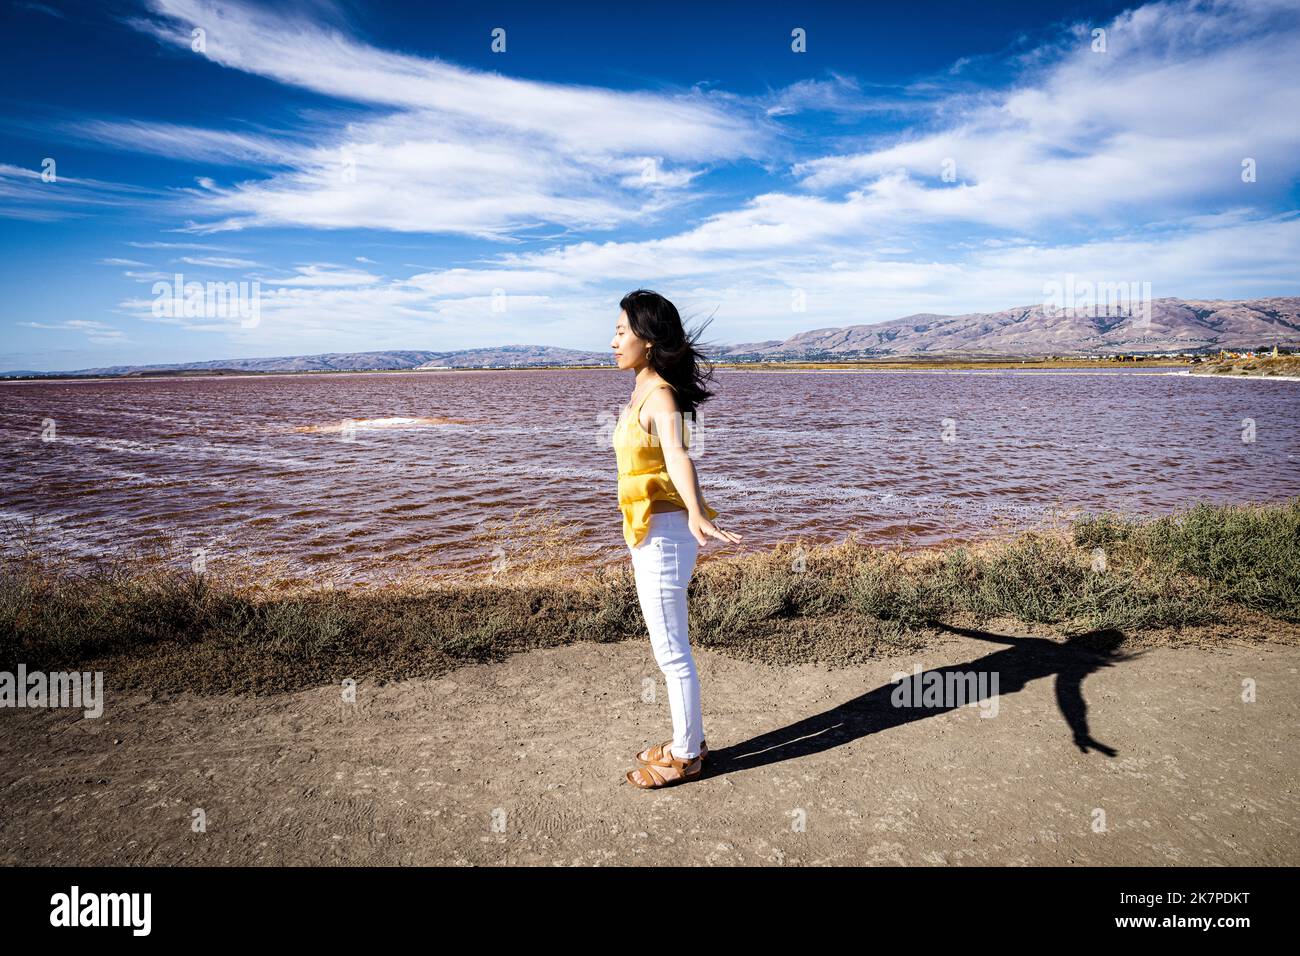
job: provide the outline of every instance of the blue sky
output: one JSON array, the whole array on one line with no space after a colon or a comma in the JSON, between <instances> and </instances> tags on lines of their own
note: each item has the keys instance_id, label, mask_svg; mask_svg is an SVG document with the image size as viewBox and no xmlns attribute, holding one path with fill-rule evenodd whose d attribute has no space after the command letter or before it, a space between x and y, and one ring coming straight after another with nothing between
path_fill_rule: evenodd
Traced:
<instances>
[{"instance_id":1,"label":"blue sky","mask_svg":"<svg viewBox=\"0 0 1300 956\"><path fill-rule=\"evenodd\" d=\"M447 350L518 343L606 350L622 293L642 285L664 292L693 320L713 314L707 341L739 343L923 312L989 311L1040 302L1050 281L1150 282L1154 297L1237 298L1300 294L1300 4L1267 0L1157 3L660 4L410 3L233 3L181 0L71 4L54 0L7 5L0 40L6 66L0 103L0 241L3 245L0 369L47 369L392 348ZM158 314L158 282L258 283L258 317ZM792 50L794 29L805 30L806 52Z\"/></svg>"}]
</instances>

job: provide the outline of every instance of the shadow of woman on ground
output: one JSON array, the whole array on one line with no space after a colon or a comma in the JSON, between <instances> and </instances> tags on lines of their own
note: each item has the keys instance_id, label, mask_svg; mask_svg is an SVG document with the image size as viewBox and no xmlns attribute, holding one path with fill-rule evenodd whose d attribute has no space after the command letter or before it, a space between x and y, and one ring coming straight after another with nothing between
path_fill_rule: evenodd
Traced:
<instances>
[{"instance_id":1,"label":"shadow of woman on ground","mask_svg":"<svg viewBox=\"0 0 1300 956\"><path fill-rule=\"evenodd\" d=\"M1063 642L1045 638L996 634L935 623L939 629L1008 646L962 665L951 665L920 672L919 682L941 681L940 687L976 684L968 679L972 674L985 676L975 693L956 703L948 694L940 705L900 705L894 702L902 681L893 681L825 711L735 745L710 752L705 768L706 777L750 769L831 749L856 739L974 703L984 707L987 700L1023 689L1030 681L1055 675L1055 698L1061 713L1072 732L1073 741L1084 754L1091 749L1113 758L1118 751L1094 739L1089 732L1082 683L1087 674L1139 656L1144 652L1121 653L1119 649L1125 638L1121 630L1105 629L1076 635Z\"/></svg>"}]
</instances>

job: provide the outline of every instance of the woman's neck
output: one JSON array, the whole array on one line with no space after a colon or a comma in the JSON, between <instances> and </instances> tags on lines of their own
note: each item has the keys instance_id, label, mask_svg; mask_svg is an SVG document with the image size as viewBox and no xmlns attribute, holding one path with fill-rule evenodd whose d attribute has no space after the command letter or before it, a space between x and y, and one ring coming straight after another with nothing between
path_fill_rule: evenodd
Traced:
<instances>
[{"instance_id":1,"label":"woman's neck","mask_svg":"<svg viewBox=\"0 0 1300 956\"><path fill-rule=\"evenodd\" d=\"M655 370L648 365L637 371L634 387L634 393L649 385L654 382L663 381Z\"/></svg>"}]
</instances>

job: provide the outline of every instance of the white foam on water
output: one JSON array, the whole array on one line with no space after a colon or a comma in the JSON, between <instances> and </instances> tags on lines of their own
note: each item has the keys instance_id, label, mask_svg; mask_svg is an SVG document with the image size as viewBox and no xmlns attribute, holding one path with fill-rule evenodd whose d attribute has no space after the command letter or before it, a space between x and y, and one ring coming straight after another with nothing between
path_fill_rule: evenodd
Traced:
<instances>
[{"instance_id":1,"label":"white foam on water","mask_svg":"<svg viewBox=\"0 0 1300 956\"><path fill-rule=\"evenodd\" d=\"M401 428L417 426L435 426L464 424L447 418L390 416L386 417L341 420L336 422L293 427L294 432L324 433L341 432L348 429L362 430L369 429Z\"/></svg>"}]
</instances>

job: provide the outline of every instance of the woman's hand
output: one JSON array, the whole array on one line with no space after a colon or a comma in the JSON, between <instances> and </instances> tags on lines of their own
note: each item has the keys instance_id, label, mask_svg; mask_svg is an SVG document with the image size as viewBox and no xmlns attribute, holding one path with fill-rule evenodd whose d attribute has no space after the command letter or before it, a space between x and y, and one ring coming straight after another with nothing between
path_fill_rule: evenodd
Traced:
<instances>
[{"instance_id":1,"label":"woman's hand","mask_svg":"<svg viewBox=\"0 0 1300 956\"><path fill-rule=\"evenodd\" d=\"M688 516L688 527L701 546L706 546L708 539L708 535L724 541L737 542L742 541L742 536L732 532L723 530L717 527L701 513Z\"/></svg>"}]
</instances>

